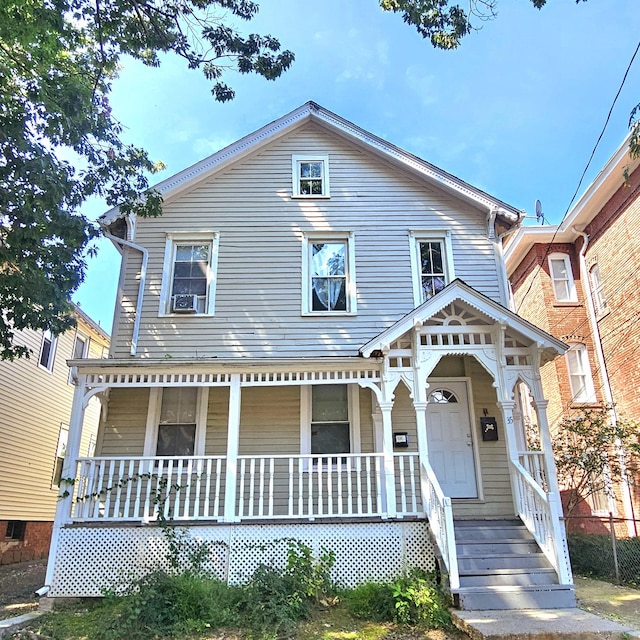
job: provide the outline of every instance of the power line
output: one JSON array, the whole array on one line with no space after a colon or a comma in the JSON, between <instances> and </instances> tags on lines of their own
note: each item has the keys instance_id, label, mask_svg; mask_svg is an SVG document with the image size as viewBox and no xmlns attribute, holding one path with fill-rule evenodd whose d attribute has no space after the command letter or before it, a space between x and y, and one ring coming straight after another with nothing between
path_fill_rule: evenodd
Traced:
<instances>
[{"instance_id":1,"label":"power line","mask_svg":"<svg viewBox=\"0 0 640 640\"><path fill-rule=\"evenodd\" d=\"M588 170L610 120L613 110L628 76L631 67L640 49L640 40L628 64L620 85L609 110L604 124L590 155L589 159L583 171L575 191L559 224L558 224L550 242L547 246L544 257L541 264L543 264L547 257L558 233L560 227L566 218ZM528 288L516 309L516 313L518 313L524 301L530 292L533 285L533 278ZM542 268L540 264L538 268Z\"/></svg>"}]
</instances>

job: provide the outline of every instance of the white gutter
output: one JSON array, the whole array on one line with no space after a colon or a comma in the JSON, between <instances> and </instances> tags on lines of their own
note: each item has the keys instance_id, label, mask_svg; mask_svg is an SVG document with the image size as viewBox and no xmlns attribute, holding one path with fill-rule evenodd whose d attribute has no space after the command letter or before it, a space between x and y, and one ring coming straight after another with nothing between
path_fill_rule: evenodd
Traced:
<instances>
[{"instance_id":1,"label":"white gutter","mask_svg":"<svg viewBox=\"0 0 640 640\"><path fill-rule=\"evenodd\" d=\"M585 295L585 300L595 351L603 382L602 389L608 408L609 415L613 425L617 425L617 415L615 409L612 391L605 358L603 353L600 334L593 302L591 284L585 258L586 252L589 242L589 235L573 226L571 230L583 238L583 245L579 253L579 259L581 278ZM625 473L622 485L622 499L624 506L625 514L633 515L631 492ZM636 534L634 525L632 521L627 520L628 535L633 538ZM620 456L620 462L623 473L625 468L622 450ZM619 442L616 447L621 450Z\"/></svg>"},{"instance_id":2,"label":"white gutter","mask_svg":"<svg viewBox=\"0 0 640 640\"><path fill-rule=\"evenodd\" d=\"M134 356L137 352L137 344L139 335L144 289L146 278L146 273L148 261L148 250L140 245L128 240L123 239L113 235L103 230L103 235L117 245L126 246L141 252L142 256L142 262L141 266L139 288L131 344L130 355Z\"/></svg>"}]
</instances>

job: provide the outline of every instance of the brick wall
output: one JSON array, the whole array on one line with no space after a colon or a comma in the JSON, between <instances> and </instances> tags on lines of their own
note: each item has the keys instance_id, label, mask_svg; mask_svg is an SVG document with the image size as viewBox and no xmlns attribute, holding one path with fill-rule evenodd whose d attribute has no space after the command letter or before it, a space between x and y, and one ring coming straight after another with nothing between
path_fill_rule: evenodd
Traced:
<instances>
[{"instance_id":1,"label":"brick wall","mask_svg":"<svg viewBox=\"0 0 640 640\"><path fill-rule=\"evenodd\" d=\"M619 189L586 228L591 240L585 256L588 269L598 263L607 303L607 309L598 319L602 347L606 362L614 400L618 414L640 421L640 168L630 176L628 183Z\"/></svg>"},{"instance_id":2,"label":"brick wall","mask_svg":"<svg viewBox=\"0 0 640 640\"><path fill-rule=\"evenodd\" d=\"M48 555L51 538L52 528L52 522L27 522L23 538L22 540L13 540L6 537L8 521L0 521L0 565L9 564L47 557Z\"/></svg>"}]
</instances>

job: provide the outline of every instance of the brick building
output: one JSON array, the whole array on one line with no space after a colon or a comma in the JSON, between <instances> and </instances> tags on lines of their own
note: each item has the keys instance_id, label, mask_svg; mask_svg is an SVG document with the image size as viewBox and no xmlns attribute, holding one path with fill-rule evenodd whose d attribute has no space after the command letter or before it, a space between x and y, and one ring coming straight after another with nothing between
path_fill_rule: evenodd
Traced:
<instances>
[{"instance_id":1,"label":"brick building","mask_svg":"<svg viewBox=\"0 0 640 640\"><path fill-rule=\"evenodd\" d=\"M613 416L640 420L640 284L640 160L629 157L627 139L607 163L594 181L559 225L522 227L507 242L505 250L506 267L512 289L514 311L568 344L570 348L566 355L547 364L542 371L545 396L549 399L548 416L552 427L581 406L614 405ZM615 501L597 493L579 506L578 514L604 516L611 512L626 523L616 527L631 535L637 535L640 525L632 523L640 514L640 505L633 487L615 487ZM593 531L599 528L599 520L580 518L573 522L572 526Z\"/></svg>"}]
</instances>

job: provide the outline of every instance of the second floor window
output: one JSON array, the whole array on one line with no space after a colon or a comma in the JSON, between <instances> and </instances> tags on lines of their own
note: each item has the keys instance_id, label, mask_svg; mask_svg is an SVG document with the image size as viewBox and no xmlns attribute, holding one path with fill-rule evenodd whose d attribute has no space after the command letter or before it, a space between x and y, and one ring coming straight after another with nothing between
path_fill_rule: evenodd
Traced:
<instances>
[{"instance_id":1,"label":"second floor window","mask_svg":"<svg viewBox=\"0 0 640 640\"><path fill-rule=\"evenodd\" d=\"M197 406L197 388L189 387L164 388L162 395L162 399L158 429L156 456L189 456L194 455L196 438Z\"/></svg>"},{"instance_id":2,"label":"second floor window","mask_svg":"<svg viewBox=\"0 0 640 640\"><path fill-rule=\"evenodd\" d=\"M43 335L39 359L39 366L49 371L53 370L56 345L57 340L50 330L46 330Z\"/></svg>"},{"instance_id":3,"label":"second floor window","mask_svg":"<svg viewBox=\"0 0 640 640\"><path fill-rule=\"evenodd\" d=\"M165 255L164 278L161 297L160 314L213 314L214 303L216 250L216 235L210 233L193 235L179 234L169 234Z\"/></svg>"},{"instance_id":4,"label":"second floor window","mask_svg":"<svg viewBox=\"0 0 640 640\"><path fill-rule=\"evenodd\" d=\"M549 257L549 268L555 299L559 302L577 302L577 294L572 272L570 259L568 255L564 254L551 254Z\"/></svg>"},{"instance_id":5,"label":"second floor window","mask_svg":"<svg viewBox=\"0 0 640 640\"><path fill-rule=\"evenodd\" d=\"M445 231L410 231L410 250L412 262L412 267L414 298L414 303L417 307L444 289L446 285L455 278L450 234Z\"/></svg>"},{"instance_id":6,"label":"second floor window","mask_svg":"<svg viewBox=\"0 0 640 640\"><path fill-rule=\"evenodd\" d=\"M429 241L419 242L420 264L420 274L423 300L427 300L446 287L446 278L444 262L444 247L442 241L431 240Z\"/></svg>"},{"instance_id":7,"label":"second floor window","mask_svg":"<svg viewBox=\"0 0 640 640\"><path fill-rule=\"evenodd\" d=\"M304 252L306 253L303 266L303 313L320 314L347 313L355 313L355 299L352 294L353 276L353 242L350 234L339 234L320 237L312 234L305 237Z\"/></svg>"}]
</instances>

